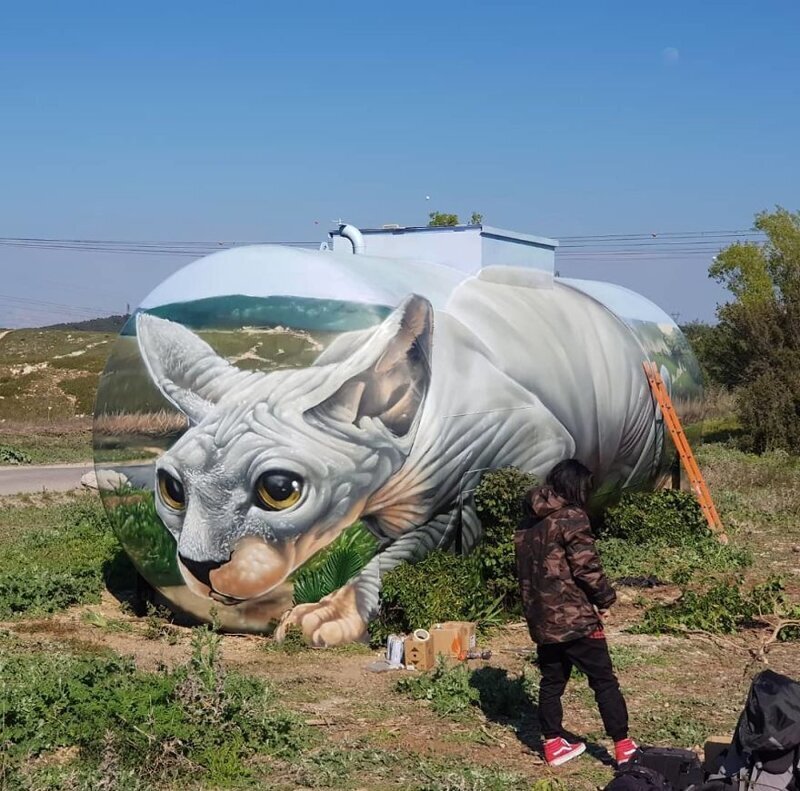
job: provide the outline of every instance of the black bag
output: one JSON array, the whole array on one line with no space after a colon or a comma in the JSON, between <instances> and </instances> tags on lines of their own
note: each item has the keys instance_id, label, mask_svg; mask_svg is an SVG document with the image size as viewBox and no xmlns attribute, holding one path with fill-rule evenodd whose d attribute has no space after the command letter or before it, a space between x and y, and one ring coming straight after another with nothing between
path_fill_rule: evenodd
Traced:
<instances>
[{"instance_id":1,"label":"black bag","mask_svg":"<svg viewBox=\"0 0 800 791\"><path fill-rule=\"evenodd\" d=\"M753 678L745 706L736 727L731 746L722 756L721 764L709 777L710 781L728 782L734 789L745 788L774 789L784 791L800 791L800 682L766 669Z\"/></svg>"},{"instance_id":2,"label":"black bag","mask_svg":"<svg viewBox=\"0 0 800 791\"><path fill-rule=\"evenodd\" d=\"M604 791L675 791L669 782L658 771L628 762L618 769L613 780L605 787Z\"/></svg>"},{"instance_id":3,"label":"black bag","mask_svg":"<svg viewBox=\"0 0 800 791\"><path fill-rule=\"evenodd\" d=\"M650 747L642 748L634 754L629 763L634 765L643 766L654 770L664 776L675 791L683 791L702 784L704 780L703 772L700 760L694 752L677 748L667 748Z\"/></svg>"},{"instance_id":4,"label":"black bag","mask_svg":"<svg viewBox=\"0 0 800 791\"><path fill-rule=\"evenodd\" d=\"M744 710L741 715L735 733L735 738L741 751L758 755L794 749L800 744L800 684L792 679L770 670L764 670L755 677L750 688Z\"/></svg>"}]
</instances>

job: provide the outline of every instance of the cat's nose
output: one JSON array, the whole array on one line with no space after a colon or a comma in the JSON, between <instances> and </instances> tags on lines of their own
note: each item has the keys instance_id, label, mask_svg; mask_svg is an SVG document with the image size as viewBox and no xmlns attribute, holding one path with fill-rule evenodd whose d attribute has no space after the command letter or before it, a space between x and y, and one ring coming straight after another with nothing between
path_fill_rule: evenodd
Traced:
<instances>
[{"instance_id":1,"label":"cat's nose","mask_svg":"<svg viewBox=\"0 0 800 791\"><path fill-rule=\"evenodd\" d=\"M220 567L223 562L207 561L198 561L187 558L179 553L179 558L181 562L186 568L196 579L211 588L210 577L210 572Z\"/></svg>"}]
</instances>

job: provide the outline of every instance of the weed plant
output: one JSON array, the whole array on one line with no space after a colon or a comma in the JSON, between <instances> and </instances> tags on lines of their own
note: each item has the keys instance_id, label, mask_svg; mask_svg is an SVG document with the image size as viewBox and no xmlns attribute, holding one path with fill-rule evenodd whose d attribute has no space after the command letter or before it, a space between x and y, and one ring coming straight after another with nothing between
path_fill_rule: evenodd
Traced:
<instances>
[{"instance_id":1,"label":"weed plant","mask_svg":"<svg viewBox=\"0 0 800 791\"><path fill-rule=\"evenodd\" d=\"M106 784L93 787L118 788L120 778L138 777L138 788L162 788L169 783L202 781L210 787L238 785L252 776L248 760L256 754L292 758L306 745L309 733L297 717L278 706L271 688L261 680L226 671L220 659L220 636L205 626L193 631L191 660L177 669L146 672L137 669L131 660L117 657L78 656L56 652L33 654L7 646L0 647L0 742L2 746L0 787L14 787L10 778L20 779L31 772L32 759L65 748L78 750L68 769ZM35 785L29 776L24 787Z\"/></svg>"}]
</instances>

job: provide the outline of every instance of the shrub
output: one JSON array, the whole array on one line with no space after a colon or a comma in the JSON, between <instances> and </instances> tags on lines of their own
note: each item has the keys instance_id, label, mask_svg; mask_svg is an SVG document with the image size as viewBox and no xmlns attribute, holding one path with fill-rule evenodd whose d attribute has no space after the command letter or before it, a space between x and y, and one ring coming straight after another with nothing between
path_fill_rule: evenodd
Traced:
<instances>
[{"instance_id":1,"label":"shrub","mask_svg":"<svg viewBox=\"0 0 800 791\"><path fill-rule=\"evenodd\" d=\"M748 549L730 545L722 545L713 536L700 537L682 546L672 546L663 542L655 541L638 544L623 539L605 538L599 540L597 546L607 575L614 580L624 580L628 578L645 579L655 583L668 581L685 586L699 571L707 574L732 571L745 568L752 564L752 554Z\"/></svg>"},{"instance_id":2,"label":"shrub","mask_svg":"<svg viewBox=\"0 0 800 791\"><path fill-rule=\"evenodd\" d=\"M11 465L30 464L32 460L30 456L23 451L11 446L0 444L0 465Z\"/></svg>"},{"instance_id":3,"label":"shrub","mask_svg":"<svg viewBox=\"0 0 800 791\"><path fill-rule=\"evenodd\" d=\"M744 431L738 442L743 450L759 453L776 450L784 450L794 453L800 453L800 357L800 349L786 352L768 366L753 371L752 378L738 390L736 399L738 414Z\"/></svg>"},{"instance_id":4,"label":"shrub","mask_svg":"<svg viewBox=\"0 0 800 791\"><path fill-rule=\"evenodd\" d=\"M753 561L749 551L729 545L721 545L712 534L693 494L675 490L664 490L650 493L626 493L618 504L610 507L606 512L598 544L606 572L613 578L656 576L660 580L686 584L697 571L727 571L745 567Z\"/></svg>"},{"instance_id":5,"label":"shrub","mask_svg":"<svg viewBox=\"0 0 800 791\"><path fill-rule=\"evenodd\" d=\"M664 490L651 493L626 493L617 504L607 509L601 534L639 544L657 540L672 546L680 546L701 536L706 536L710 531L695 496L691 493L675 490Z\"/></svg>"},{"instance_id":6,"label":"shrub","mask_svg":"<svg viewBox=\"0 0 800 791\"><path fill-rule=\"evenodd\" d=\"M771 577L765 583L755 586L750 592L743 590L740 582L720 581L704 592L685 591L678 600L670 604L658 604L648 609L642 623L634 631L648 633L678 633L688 630L700 630L712 633L734 633L743 626L760 618L769 615L796 617L800 608L790 606L784 594L784 586L781 578ZM784 637L792 637L792 632L787 632Z\"/></svg>"},{"instance_id":7,"label":"shrub","mask_svg":"<svg viewBox=\"0 0 800 791\"><path fill-rule=\"evenodd\" d=\"M370 631L373 642L383 642L390 633L408 633L417 628L427 628L434 623L450 620L472 620L484 622L496 615L497 609L487 597L474 556L462 557L443 551L435 551L417 564L403 564L384 576L380 616L371 624Z\"/></svg>"},{"instance_id":8,"label":"shrub","mask_svg":"<svg viewBox=\"0 0 800 791\"><path fill-rule=\"evenodd\" d=\"M476 509L483 527L483 537L475 554L488 597L493 600L500 598L503 609L508 612L520 612L520 605L514 546L514 534L522 518L522 501L526 492L537 483L536 478L513 467L488 471L482 478L475 492Z\"/></svg>"},{"instance_id":9,"label":"shrub","mask_svg":"<svg viewBox=\"0 0 800 791\"><path fill-rule=\"evenodd\" d=\"M480 701L480 691L470 684L470 673L466 665L460 664L453 666L448 666L445 659L440 656L434 669L429 672L400 679L397 685L397 689L415 699L429 701L433 710L438 714L445 716L461 715Z\"/></svg>"},{"instance_id":10,"label":"shrub","mask_svg":"<svg viewBox=\"0 0 800 791\"><path fill-rule=\"evenodd\" d=\"M29 762L31 757L62 747L78 747L82 767L95 770L103 764L115 763L115 773L135 769L139 777L160 788L181 775L195 783L199 770L212 787L240 782L249 775L244 760L257 753L290 757L303 745L305 729L295 717L277 707L271 689L263 681L224 671L219 654L219 636L205 628L194 631L192 656L188 664L177 669L148 672L137 670L132 660L115 657L78 657L60 653L28 654L0 650L0 683L4 690L0 705L0 742L6 746L5 765L10 768Z\"/></svg>"}]
</instances>

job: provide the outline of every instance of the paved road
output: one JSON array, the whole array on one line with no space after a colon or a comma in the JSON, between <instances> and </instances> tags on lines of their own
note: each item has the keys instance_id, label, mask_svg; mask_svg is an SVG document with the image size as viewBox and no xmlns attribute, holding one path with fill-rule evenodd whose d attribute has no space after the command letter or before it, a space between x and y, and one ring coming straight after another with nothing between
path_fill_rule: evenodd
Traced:
<instances>
[{"instance_id":1,"label":"paved road","mask_svg":"<svg viewBox=\"0 0 800 791\"><path fill-rule=\"evenodd\" d=\"M0 467L0 495L42 492L43 490L52 491L67 491L81 487L81 477L95 468L91 463L41 466L37 465L25 465L10 467ZM153 473L152 461L143 463L108 465L108 467L126 475L135 487L148 487L152 485Z\"/></svg>"}]
</instances>

